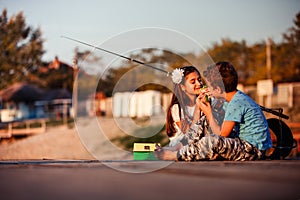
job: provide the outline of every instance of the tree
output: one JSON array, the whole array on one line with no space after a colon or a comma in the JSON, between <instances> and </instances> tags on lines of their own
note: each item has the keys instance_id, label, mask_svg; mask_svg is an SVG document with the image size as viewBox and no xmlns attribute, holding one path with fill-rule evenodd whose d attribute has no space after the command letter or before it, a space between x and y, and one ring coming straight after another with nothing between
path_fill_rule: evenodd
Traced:
<instances>
[{"instance_id":1,"label":"tree","mask_svg":"<svg viewBox=\"0 0 300 200\"><path fill-rule=\"evenodd\" d=\"M89 96L95 93L96 91L98 81L99 77L98 78L99 72L103 71L102 70L101 57L97 56L94 52L90 51L79 51L77 47L75 50L75 59L77 60L78 64L79 71L77 75L78 75L78 94L79 99L84 99Z\"/></svg>"},{"instance_id":2,"label":"tree","mask_svg":"<svg viewBox=\"0 0 300 200\"><path fill-rule=\"evenodd\" d=\"M295 26L290 28L287 33L283 33L283 42L280 44L276 46L274 60L275 61L274 72L277 76L276 77L278 80L279 78L281 82L293 82L300 81L300 56L299 58L300 52L300 11L296 16L294 20L294 22Z\"/></svg>"},{"instance_id":3,"label":"tree","mask_svg":"<svg viewBox=\"0 0 300 200\"><path fill-rule=\"evenodd\" d=\"M4 9L0 18L0 78L0 89L1 89L17 81L21 81L30 80L32 77L31 71L38 67L42 62L41 58L44 52L43 47L43 41L40 29L35 29L31 27L26 25L24 17L22 11L8 19L7 15L7 11L8 10Z\"/></svg>"},{"instance_id":4,"label":"tree","mask_svg":"<svg viewBox=\"0 0 300 200\"><path fill-rule=\"evenodd\" d=\"M243 84L252 84L253 82L252 78L255 73L254 63L252 63L256 60L253 58L254 54L253 50L252 48L247 46L246 42L244 40L240 42L229 40L231 39L222 39L221 44L215 43L213 44L212 48L208 49L208 53L212 58L215 62L220 61L228 61L232 63L236 68L239 74L239 82Z\"/></svg>"}]
</instances>

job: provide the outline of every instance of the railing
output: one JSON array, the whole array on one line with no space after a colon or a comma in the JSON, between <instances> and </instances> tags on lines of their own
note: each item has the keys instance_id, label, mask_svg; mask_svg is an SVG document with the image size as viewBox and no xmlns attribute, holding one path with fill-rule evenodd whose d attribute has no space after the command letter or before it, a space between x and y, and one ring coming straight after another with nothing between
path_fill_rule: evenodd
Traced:
<instances>
[{"instance_id":1,"label":"railing","mask_svg":"<svg viewBox=\"0 0 300 200\"><path fill-rule=\"evenodd\" d=\"M46 119L42 118L44 119L29 119L25 120L17 121L2 123L1 124L0 134L0 138L9 138L13 136L23 135L27 135L38 134L46 132ZM39 125L37 126L31 126L33 125Z\"/></svg>"}]
</instances>

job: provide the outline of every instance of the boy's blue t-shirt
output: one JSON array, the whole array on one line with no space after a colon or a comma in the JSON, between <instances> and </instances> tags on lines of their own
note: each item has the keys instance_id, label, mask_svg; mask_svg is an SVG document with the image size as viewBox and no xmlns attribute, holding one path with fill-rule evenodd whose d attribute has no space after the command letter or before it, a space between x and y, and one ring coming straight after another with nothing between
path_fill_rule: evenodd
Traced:
<instances>
[{"instance_id":1,"label":"boy's blue t-shirt","mask_svg":"<svg viewBox=\"0 0 300 200\"><path fill-rule=\"evenodd\" d=\"M237 91L233 98L227 105L225 114L224 121L236 121L235 128L238 134L238 137L254 145L261 150L265 150L271 147L272 143L269 130L267 121L262 111L255 101L241 91Z\"/></svg>"}]
</instances>

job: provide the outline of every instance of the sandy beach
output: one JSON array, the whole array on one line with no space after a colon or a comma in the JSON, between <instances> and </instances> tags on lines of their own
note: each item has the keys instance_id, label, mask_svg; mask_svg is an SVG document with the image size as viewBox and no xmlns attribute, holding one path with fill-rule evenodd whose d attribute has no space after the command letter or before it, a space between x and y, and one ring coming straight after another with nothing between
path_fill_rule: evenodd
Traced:
<instances>
[{"instance_id":1,"label":"sandy beach","mask_svg":"<svg viewBox=\"0 0 300 200\"><path fill-rule=\"evenodd\" d=\"M48 160L89 160L98 159L96 154L100 151L105 153L105 157L102 156L103 159L112 159L116 158L116 152L110 149L101 143L99 146L99 143L106 139L109 140L119 136L123 136L129 132L133 132L137 128L142 127L137 125L129 118L125 118L115 119L107 117L103 118L98 118L78 120L77 122L77 126L70 128L65 125L54 127L47 127L46 132L17 139L3 139L0 145L0 160L41 160L39 159ZM155 124L163 123L163 117L159 117L157 118L153 118L152 122ZM105 133L105 136L98 136L99 132ZM98 152L93 152L95 148ZM99 141L96 144L95 141Z\"/></svg>"},{"instance_id":2,"label":"sandy beach","mask_svg":"<svg viewBox=\"0 0 300 200\"><path fill-rule=\"evenodd\" d=\"M16 139L12 142L3 144L0 145L0 159L5 160L44 159L94 159L88 152L82 144L79 138L75 128L70 129L65 126L58 127L48 128L46 132L38 135L29 136L25 138L20 139Z\"/></svg>"}]
</instances>

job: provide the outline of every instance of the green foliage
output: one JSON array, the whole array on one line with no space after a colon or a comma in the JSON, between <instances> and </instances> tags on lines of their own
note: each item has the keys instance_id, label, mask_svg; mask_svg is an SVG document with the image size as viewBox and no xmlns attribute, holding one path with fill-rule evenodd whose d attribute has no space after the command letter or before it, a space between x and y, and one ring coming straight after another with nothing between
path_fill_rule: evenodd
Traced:
<instances>
[{"instance_id":1,"label":"green foliage","mask_svg":"<svg viewBox=\"0 0 300 200\"><path fill-rule=\"evenodd\" d=\"M236 67L239 74L239 82L246 85L254 85L258 80L267 78L266 59L266 42L260 42L250 46L246 45L245 41L238 42L227 39L223 39L220 44L216 43L207 51L216 62L222 60L230 61ZM271 60L272 64L271 73L271 77L275 83L284 82L296 82L300 81L300 13L298 13L294 21L295 26L289 29L288 32L283 34L283 41L278 44L272 42L271 49Z\"/></svg>"},{"instance_id":2,"label":"green foliage","mask_svg":"<svg viewBox=\"0 0 300 200\"><path fill-rule=\"evenodd\" d=\"M117 69L115 68L111 68L108 70L108 74L102 84L104 85L100 85L99 83L98 87L102 90L103 88L105 93L107 96L112 96L112 92L115 86L122 76L132 69L133 69L133 66L128 66L126 67L121 67ZM120 88L119 92L123 92L126 91L126 88L131 89L133 89L135 80L135 78L133 74L130 74L133 76L128 78L129 81L125 82L126 83L121 86L124 86Z\"/></svg>"},{"instance_id":3,"label":"green foliage","mask_svg":"<svg viewBox=\"0 0 300 200\"><path fill-rule=\"evenodd\" d=\"M4 9L0 18L0 78L0 89L1 89L15 82L20 81L31 81L29 80L35 76L30 76L35 68L41 64L41 58L44 52L43 49L43 40L41 36L41 31L38 29L34 29L31 27L26 25L24 16L22 12L20 12L16 15L14 15L10 18L7 17L7 11L8 10Z\"/></svg>"},{"instance_id":4,"label":"green foliage","mask_svg":"<svg viewBox=\"0 0 300 200\"><path fill-rule=\"evenodd\" d=\"M290 28L287 33L283 33L283 41L282 43L277 45L275 50L274 63L274 71L273 73L274 77L282 82L295 82L300 81L300 25L300 11L296 16L294 20L294 22L295 26Z\"/></svg>"},{"instance_id":5,"label":"green foliage","mask_svg":"<svg viewBox=\"0 0 300 200\"><path fill-rule=\"evenodd\" d=\"M251 49L247 46L245 41L239 42L233 41L229 39L222 39L221 44L215 43L212 48L211 48L207 51L214 61L230 61L237 69L239 73L239 81L242 83L246 83L250 75L254 73L254 70L248 67L250 60L251 53Z\"/></svg>"}]
</instances>

